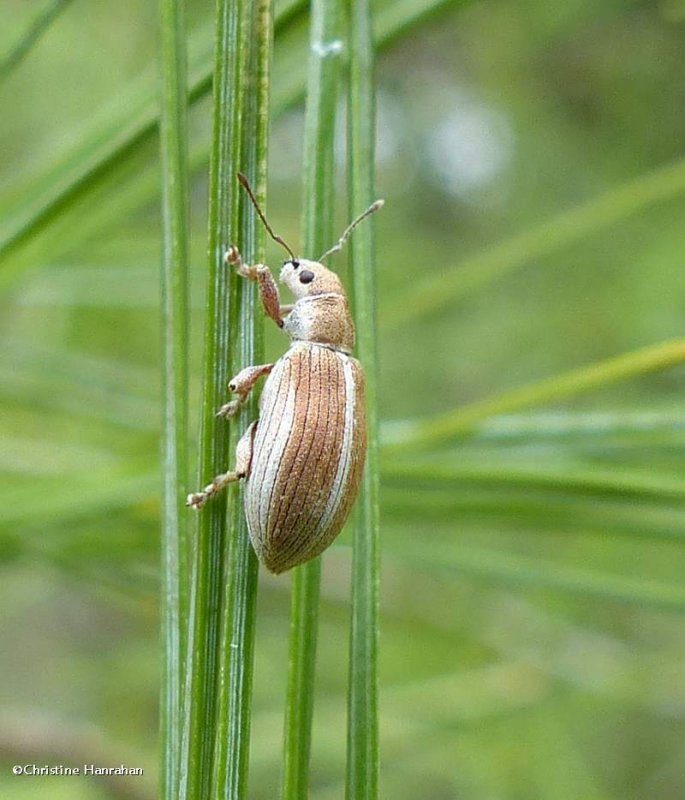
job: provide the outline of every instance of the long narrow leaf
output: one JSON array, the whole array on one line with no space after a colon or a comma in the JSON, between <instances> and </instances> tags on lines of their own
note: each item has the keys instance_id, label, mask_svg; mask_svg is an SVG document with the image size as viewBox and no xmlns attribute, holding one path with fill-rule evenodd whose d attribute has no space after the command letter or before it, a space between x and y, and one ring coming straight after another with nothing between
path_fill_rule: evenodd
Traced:
<instances>
[{"instance_id":1,"label":"long narrow leaf","mask_svg":"<svg viewBox=\"0 0 685 800\"><path fill-rule=\"evenodd\" d=\"M215 411L222 404L229 376L231 334L236 332L237 297L235 287L229 296L229 273L224 264L224 256L230 243L234 243L239 229L239 197L235 175L240 166L243 82L249 52L244 23L245 3L218 0L215 49L214 117L210 179L209 226L209 253L204 365L204 381L199 486L203 486L229 467L230 451L226 422L216 419ZM189 620L183 750L181 760L181 798L210 798L214 773L214 753L218 712L220 649L224 588L226 577L226 492L210 501L199 513L194 545Z\"/></svg>"},{"instance_id":2,"label":"long narrow leaf","mask_svg":"<svg viewBox=\"0 0 685 800\"><path fill-rule=\"evenodd\" d=\"M374 800L378 799L379 757L377 661L378 657L379 527L379 451L378 446L376 301L375 260L372 219L355 232L350 248L358 355L365 369L368 436L367 460L361 489L354 536L348 713L346 797L350 800ZM373 46L370 3L366 0L354 0L350 4L349 24L350 64L348 103L348 176L350 217L354 218L375 200L374 180L375 107Z\"/></svg>"},{"instance_id":3,"label":"long narrow leaf","mask_svg":"<svg viewBox=\"0 0 685 800\"><path fill-rule=\"evenodd\" d=\"M389 452L403 447L443 443L457 436L470 433L476 424L490 417L569 398L585 392L601 389L616 383L673 367L685 362L685 340L677 339L641 349L561 374L548 379L512 390L492 399L475 403L432 418L394 427L392 441L388 438L383 448Z\"/></svg>"},{"instance_id":4,"label":"long narrow leaf","mask_svg":"<svg viewBox=\"0 0 685 800\"><path fill-rule=\"evenodd\" d=\"M224 601L224 622L220 646L221 674L218 716L214 754L213 796L234 800L246 798L248 777L258 562L250 543L243 508L244 488L235 486L229 516L229 550ZM270 0L241 4L243 18L240 39L246 51L241 65L243 69L240 131L233 134L241 136L240 169L246 174L264 202L266 180L269 88L272 35L272 10ZM263 316L257 302L256 286L235 275L233 282L238 284L237 325L231 327L230 365L235 372L247 365L263 362ZM243 204L241 232L242 253L248 264L263 261L265 253L265 233L251 206ZM255 390L233 428L231 441L233 446L258 414L258 393ZM227 158L223 179L236 184L235 174L230 174L231 160Z\"/></svg>"},{"instance_id":5,"label":"long narrow leaf","mask_svg":"<svg viewBox=\"0 0 685 800\"><path fill-rule=\"evenodd\" d=\"M187 618L187 510L183 507L187 488L188 342L188 232L187 109L185 7L184 0L162 0L160 10L162 45L162 107L160 133L163 186L163 225L164 247L162 287L164 378L163 462L162 611L164 657L161 696L161 736L162 758L161 795L164 800L178 797L179 757L181 750L184 649L183 634Z\"/></svg>"}]
</instances>

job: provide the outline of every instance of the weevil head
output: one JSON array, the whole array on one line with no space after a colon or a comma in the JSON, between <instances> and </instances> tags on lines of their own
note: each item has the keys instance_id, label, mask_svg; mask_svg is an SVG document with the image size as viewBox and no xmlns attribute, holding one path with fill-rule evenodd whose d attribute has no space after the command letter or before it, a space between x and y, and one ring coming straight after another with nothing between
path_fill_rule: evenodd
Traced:
<instances>
[{"instance_id":1,"label":"weevil head","mask_svg":"<svg viewBox=\"0 0 685 800\"><path fill-rule=\"evenodd\" d=\"M284 262L280 275L281 282L287 286L298 300L302 298L329 293L338 294L345 296L345 292L339 277L333 272L318 262L300 258L295 258Z\"/></svg>"},{"instance_id":2,"label":"weevil head","mask_svg":"<svg viewBox=\"0 0 685 800\"><path fill-rule=\"evenodd\" d=\"M344 289L340 280L336 274L318 262L297 258L293 258L284 263L280 276L282 282L291 290L297 301L285 320L284 327L292 340L323 344L349 354L354 346L354 327Z\"/></svg>"}]
</instances>

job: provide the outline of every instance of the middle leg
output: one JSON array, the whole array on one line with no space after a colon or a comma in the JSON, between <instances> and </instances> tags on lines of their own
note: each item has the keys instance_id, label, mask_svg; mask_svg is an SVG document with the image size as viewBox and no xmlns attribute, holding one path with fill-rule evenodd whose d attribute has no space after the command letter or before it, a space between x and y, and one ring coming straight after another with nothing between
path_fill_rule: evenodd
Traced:
<instances>
[{"instance_id":1,"label":"middle leg","mask_svg":"<svg viewBox=\"0 0 685 800\"><path fill-rule=\"evenodd\" d=\"M228 389L239 396L235 399L225 404L216 412L216 416L230 417L237 413L246 400L259 378L270 373L273 368L274 364L265 364L263 365L245 367L229 382Z\"/></svg>"}]
</instances>

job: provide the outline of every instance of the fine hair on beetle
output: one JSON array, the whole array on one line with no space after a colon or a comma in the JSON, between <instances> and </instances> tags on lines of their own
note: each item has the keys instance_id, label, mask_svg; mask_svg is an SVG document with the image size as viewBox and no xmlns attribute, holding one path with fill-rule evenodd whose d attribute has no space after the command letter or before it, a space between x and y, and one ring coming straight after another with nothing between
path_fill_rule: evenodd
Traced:
<instances>
[{"instance_id":1,"label":"fine hair on beetle","mask_svg":"<svg viewBox=\"0 0 685 800\"><path fill-rule=\"evenodd\" d=\"M354 358L355 328L344 286L337 274L320 262L342 249L357 225L384 204L379 199L348 225L339 240L316 261L300 258L268 222L246 177L239 173L238 178L270 237L289 253L280 271L280 282L294 294L295 303L281 305L277 281L267 265L245 263L236 245L229 246L225 263L243 278L256 283L264 313L291 338L288 349L273 363L244 366L228 383L234 397L217 411L216 416L230 418L238 414L259 380L265 378L257 418L245 429L235 449L235 468L215 476L203 490L188 495L187 505L199 510L231 482L244 481L243 505L250 539L262 564L276 575L319 556L333 541L347 520L359 488L365 461L367 439L364 372L361 363Z\"/></svg>"}]
</instances>

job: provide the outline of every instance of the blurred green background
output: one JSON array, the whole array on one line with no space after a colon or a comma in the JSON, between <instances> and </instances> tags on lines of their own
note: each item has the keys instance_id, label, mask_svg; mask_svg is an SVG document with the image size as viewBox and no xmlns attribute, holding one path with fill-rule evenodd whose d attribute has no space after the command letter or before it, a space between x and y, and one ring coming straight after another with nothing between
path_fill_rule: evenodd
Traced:
<instances>
[{"instance_id":1,"label":"blurred green background","mask_svg":"<svg viewBox=\"0 0 685 800\"><path fill-rule=\"evenodd\" d=\"M420 447L413 420L441 415L610 358L682 336L685 307L685 3L679 0L378 1L378 190L388 204L377 218L382 416L386 451L382 479L381 796L401 800L672 800L685 796L685 584L685 412L685 342L672 346L667 369L648 356L633 378L544 402L503 403L498 414ZM0 606L0 795L3 799L155 797L159 664L160 231L156 139L150 132L157 92L157 8L142 0L110 4L71 0L18 64L0 70L0 403ZM313 752L313 800L343 797L350 551L345 534L325 557ZM306 18L296 3L278 25L268 213L274 227L291 243L299 242L301 105L297 102L307 55ZM259 600L250 798L277 797L289 611L289 577L263 577ZM201 79L211 62L213 4L190 1L192 108L193 432L197 431L206 239L206 163L212 109ZM123 781L13 777L12 764L83 765L144 767L145 776ZM11 54L49 4L5 0L0 11L0 61ZM269 329L268 354L277 358L286 341ZM341 152L340 228L346 222Z\"/></svg>"}]
</instances>

